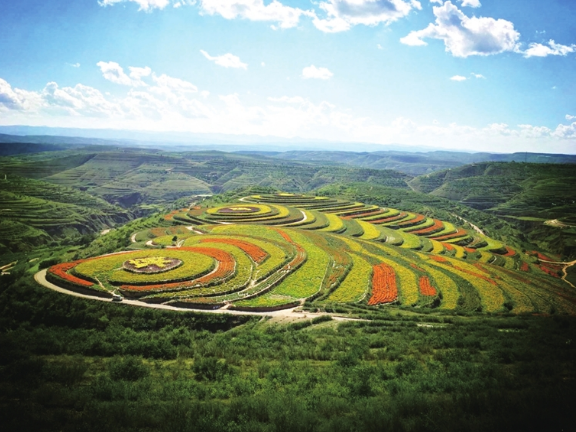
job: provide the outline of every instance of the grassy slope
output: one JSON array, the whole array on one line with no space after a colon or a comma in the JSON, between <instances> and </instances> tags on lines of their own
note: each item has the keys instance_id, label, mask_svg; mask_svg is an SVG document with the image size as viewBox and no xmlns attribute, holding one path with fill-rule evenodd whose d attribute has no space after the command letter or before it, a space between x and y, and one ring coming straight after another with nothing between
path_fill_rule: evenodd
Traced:
<instances>
[{"instance_id":1,"label":"grassy slope","mask_svg":"<svg viewBox=\"0 0 576 432\"><path fill-rule=\"evenodd\" d=\"M77 151L55 152L26 157L0 158L0 174L31 176L64 186L71 186L88 191L109 201L128 207L141 203L167 203L186 196L231 190L250 185L270 186L289 191L307 191L333 182L352 181L364 181L407 189L407 183L412 177L397 172L369 169L316 167L305 164L281 161L267 158L217 152L171 153L163 154L157 151L130 149L94 152L95 146ZM54 158L55 153L61 153L61 158Z\"/></svg>"},{"instance_id":2,"label":"grassy slope","mask_svg":"<svg viewBox=\"0 0 576 432\"><path fill-rule=\"evenodd\" d=\"M576 182L576 173L572 164L561 164L487 163L481 163L418 177L409 183L417 191L431 194L464 203L474 208L489 209L492 213L504 215L541 217L552 219L576 213L576 190L573 186Z\"/></svg>"},{"instance_id":3,"label":"grassy slope","mask_svg":"<svg viewBox=\"0 0 576 432\"><path fill-rule=\"evenodd\" d=\"M2 244L9 250L28 250L32 247L49 243L53 238L60 238L66 236L76 236L93 233L103 228L127 221L131 216L121 209L116 207L101 199L77 190L52 184L37 180L12 176L5 180L0 180L0 230L2 238Z\"/></svg>"}]
</instances>

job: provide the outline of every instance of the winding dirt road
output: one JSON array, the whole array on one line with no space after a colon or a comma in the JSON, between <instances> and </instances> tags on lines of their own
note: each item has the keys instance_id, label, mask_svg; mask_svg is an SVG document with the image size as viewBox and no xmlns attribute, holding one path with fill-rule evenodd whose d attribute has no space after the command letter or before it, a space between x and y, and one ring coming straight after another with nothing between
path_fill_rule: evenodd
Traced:
<instances>
[{"instance_id":1,"label":"winding dirt road","mask_svg":"<svg viewBox=\"0 0 576 432\"><path fill-rule=\"evenodd\" d=\"M451 214L456 217L460 220L468 224L477 232L482 235L485 235L485 233L477 226L468 221L460 216L459 216L455 214Z\"/></svg>"},{"instance_id":2,"label":"winding dirt road","mask_svg":"<svg viewBox=\"0 0 576 432\"><path fill-rule=\"evenodd\" d=\"M558 264L563 266L562 271L563 271L563 275L561 279L572 287L576 289L576 285L575 287L571 282L567 280L568 273L568 269L573 266L576 265L576 260L575 260L571 262L554 262L545 260L541 260L539 261L546 262L552 264Z\"/></svg>"}]
</instances>

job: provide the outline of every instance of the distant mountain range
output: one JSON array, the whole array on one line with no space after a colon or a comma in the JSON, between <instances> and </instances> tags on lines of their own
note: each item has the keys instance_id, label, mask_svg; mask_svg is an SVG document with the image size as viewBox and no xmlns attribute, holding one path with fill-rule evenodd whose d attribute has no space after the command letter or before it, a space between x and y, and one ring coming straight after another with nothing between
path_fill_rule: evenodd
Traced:
<instances>
[{"instance_id":1,"label":"distant mountain range","mask_svg":"<svg viewBox=\"0 0 576 432\"><path fill-rule=\"evenodd\" d=\"M85 129L74 129L20 126L0 126L0 156L4 156L98 146L94 151L112 150L122 148L128 148L180 153L211 151L217 151L240 154L244 156L297 162L319 166L332 166L395 170L413 176L418 176L470 164L488 162L569 163L576 163L576 155L570 155L539 153L472 153L423 147L411 147L398 144L384 145L361 143L337 143L325 141L313 141L297 139L289 140L276 137L246 136L238 136L218 134L195 134ZM350 151L351 147L359 151Z\"/></svg>"},{"instance_id":2,"label":"distant mountain range","mask_svg":"<svg viewBox=\"0 0 576 432\"><path fill-rule=\"evenodd\" d=\"M85 139L100 141L100 140L120 142L135 147L141 147L160 146L174 150L181 146L192 147L199 150L246 151L268 151L309 150L326 151L332 150L349 151L382 151L391 150L411 152L441 150L437 147L409 146L398 144L379 145L381 144L350 142L338 142L298 138L284 138L272 136L246 135L214 134L179 132L162 132L97 129L59 128L28 126L0 126L0 134L18 136L22 139L26 137L27 142L46 143L50 142L59 143L85 142Z\"/></svg>"}]
</instances>

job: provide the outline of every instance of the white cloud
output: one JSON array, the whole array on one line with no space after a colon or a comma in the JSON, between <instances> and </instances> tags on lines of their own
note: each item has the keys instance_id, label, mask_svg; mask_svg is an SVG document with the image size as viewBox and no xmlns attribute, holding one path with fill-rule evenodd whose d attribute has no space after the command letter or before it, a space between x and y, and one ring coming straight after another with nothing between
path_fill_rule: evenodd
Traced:
<instances>
[{"instance_id":1,"label":"white cloud","mask_svg":"<svg viewBox=\"0 0 576 432\"><path fill-rule=\"evenodd\" d=\"M471 73L472 76L478 79L486 79L486 77L485 76L481 74Z\"/></svg>"},{"instance_id":2,"label":"white cloud","mask_svg":"<svg viewBox=\"0 0 576 432\"><path fill-rule=\"evenodd\" d=\"M565 116L566 120L570 121L571 120L575 120L576 118L576 116L571 115L567 115Z\"/></svg>"},{"instance_id":3,"label":"white cloud","mask_svg":"<svg viewBox=\"0 0 576 432\"><path fill-rule=\"evenodd\" d=\"M283 96L281 97L269 97L268 100L272 102L286 103L289 104L302 104L310 102L306 99L302 97L298 96L294 97Z\"/></svg>"},{"instance_id":4,"label":"white cloud","mask_svg":"<svg viewBox=\"0 0 576 432\"><path fill-rule=\"evenodd\" d=\"M148 11L155 9L164 9L170 2L170 0L99 0L99 5L104 6L113 5L117 3L128 2L133 2L139 4L139 10Z\"/></svg>"},{"instance_id":5,"label":"white cloud","mask_svg":"<svg viewBox=\"0 0 576 432\"><path fill-rule=\"evenodd\" d=\"M568 46L555 43L553 39L548 42L548 46L542 44L536 43L531 43L526 51L523 51L524 57L528 58L533 57L546 57L550 55L561 56L565 56L570 53L576 52L576 45L572 45Z\"/></svg>"},{"instance_id":6,"label":"white cloud","mask_svg":"<svg viewBox=\"0 0 576 432\"><path fill-rule=\"evenodd\" d=\"M205 50L199 50L208 60L212 61L216 64L222 66L226 68L238 68L247 69L247 64L241 62L240 58L234 55L229 53L219 56L210 56Z\"/></svg>"},{"instance_id":7,"label":"white cloud","mask_svg":"<svg viewBox=\"0 0 576 432\"><path fill-rule=\"evenodd\" d=\"M461 0L462 4L463 7L467 6L475 8L481 7L481 4L479 0Z\"/></svg>"},{"instance_id":8,"label":"white cloud","mask_svg":"<svg viewBox=\"0 0 576 432\"><path fill-rule=\"evenodd\" d=\"M155 74L153 74L152 78L158 87L187 93L188 92L197 92L198 90L196 86L186 81L176 78L171 77L164 74L158 76Z\"/></svg>"},{"instance_id":9,"label":"white cloud","mask_svg":"<svg viewBox=\"0 0 576 432\"><path fill-rule=\"evenodd\" d=\"M66 64L74 68L79 68L81 66L80 63L76 63L72 64L70 63L68 63Z\"/></svg>"},{"instance_id":10,"label":"white cloud","mask_svg":"<svg viewBox=\"0 0 576 432\"><path fill-rule=\"evenodd\" d=\"M402 43L413 46L428 45L423 39L430 38L444 40L446 51L457 57L467 57L473 55L480 55L484 56L517 50L520 35L514 28L514 24L503 19L468 17L454 5L449 0L442 5L432 7L436 18L435 24L431 24L425 29L411 32L405 37L401 39Z\"/></svg>"},{"instance_id":11,"label":"white cloud","mask_svg":"<svg viewBox=\"0 0 576 432\"><path fill-rule=\"evenodd\" d=\"M461 3L462 3L463 8L467 6L476 8L481 7L481 4L479 0L455 0ZM430 0L431 3L436 3L442 5L444 1L445 0Z\"/></svg>"},{"instance_id":12,"label":"white cloud","mask_svg":"<svg viewBox=\"0 0 576 432\"><path fill-rule=\"evenodd\" d=\"M92 87L78 84L74 87L66 87L60 88L56 82L49 82L41 93L44 111L51 111L57 114L62 113L74 116L103 117L108 117L121 114L118 106L112 102L108 101L100 91Z\"/></svg>"},{"instance_id":13,"label":"white cloud","mask_svg":"<svg viewBox=\"0 0 576 432\"><path fill-rule=\"evenodd\" d=\"M461 81L459 82L467 80L467 78L463 76L457 75L454 76L450 78L450 79L454 81Z\"/></svg>"},{"instance_id":14,"label":"white cloud","mask_svg":"<svg viewBox=\"0 0 576 432\"><path fill-rule=\"evenodd\" d=\"M291 28L297 26L301 16L314 16L313 12L287 6L276 0L273 0L265 5L263 0L200 0L201 11L206 14L213 15L220 15L226 19L230 20L238 18L247 19L251 21L260 21L277 23L282 28Z\"/></svg>"},{"instance_id":15,"label":"white cloud","mask_svg":"<svg viewBox=\"0 0 576 432\"><path fill-rule=\"evenodd\" d=\"M319 3L319 7L325 12L327 18L323 19L315 17L313 21L314 25L320 30L324 32L336 32L345 31L356 25L360 24L370 26L375 26L381 23L388 24L406 16L414 9L421 10L421 5L419 1L413 0L327 0Z\"/></svg>"},{"instance_id":16,"label":"white cloud","mask_svg":"<svg viewBox=\"0 0 576 432\"><path fill-rule=\"evenodd\" d=\"M24 111L33 109L40 105L40 98L36 93L14 88L6 81L0 78L0 110L19 110Z\"/></svg>"},{"instance_id":17,"label":"white cloud","mask_svg":"<svg viewBox=\"0 0 576 432\"><path fill-rule=\"evenodd\" d=\"M333 75L331 71L326 68L322 67L317 67L312 65L307 67L303 68L302 73L302 77L305 79L319 79L326 80L330 79Z\"/></svg>"},{"instance_id":18,"label":"white cloud","mask_svg":"<svg viewBox=\"0 0 576 432\"><path fill-rule=\"evenodd\" d=\"M380 50L383 50L383 48L381 44L377 44L377 48Z\"/></svg>"},{"instance_id":19,"label":"white cloud","mask_svg":"<svg viewBox=\"0 0 576 432\"><path fill-rule=\"evenodd\" d=\"M573 124L567 125L559 125L556 129L552 134L553 137L564 140L565 139L576 139L576 122L571 123Z\"/></svg>"},{"instance_id":20,"label":"white cloud","mask_svg":"<svg viewBox=\"0 0 576 432\"><path fill-rule=\"evenodd\" d=\"M146 77L150 75L152 71L149 67L129 67L130 73L130 77L136 81L136 82L140 82L143 77Z\"/></svg>"},{"instance_id":21,"label":"white cloud","mask_svg":"<svg viewBox=\"0 0 576 432\"><path fill-rule=\"evenodd\" d=\"M116 84L137 87L142 87L148 85L141 80L144 77L150 75L151 71L148 67L141 68L135 67L130 67L130 76L126 75L123 68L117 63L112 61L108 62L101 61L97 63L104 77L104 78Z\"/></svg>"}]
</instances>

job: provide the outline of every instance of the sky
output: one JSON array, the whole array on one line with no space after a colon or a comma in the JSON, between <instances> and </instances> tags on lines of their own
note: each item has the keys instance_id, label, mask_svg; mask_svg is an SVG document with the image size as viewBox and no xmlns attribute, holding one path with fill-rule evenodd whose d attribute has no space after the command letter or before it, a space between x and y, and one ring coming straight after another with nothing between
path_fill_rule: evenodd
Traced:
<instances>
[{"instance_id":1,"label":"sky","mask_svg":"<svg viewBox=\"0 0 576 432\"><path fill-rule=\"evenodd\" d=\"M0 0L0 125L19 125L252 135L347 142L351 151L362 151L362 143L439 147L466 151L576 153L576 2L569 0L194 0Z\"/></svg>"}]
</instances>

